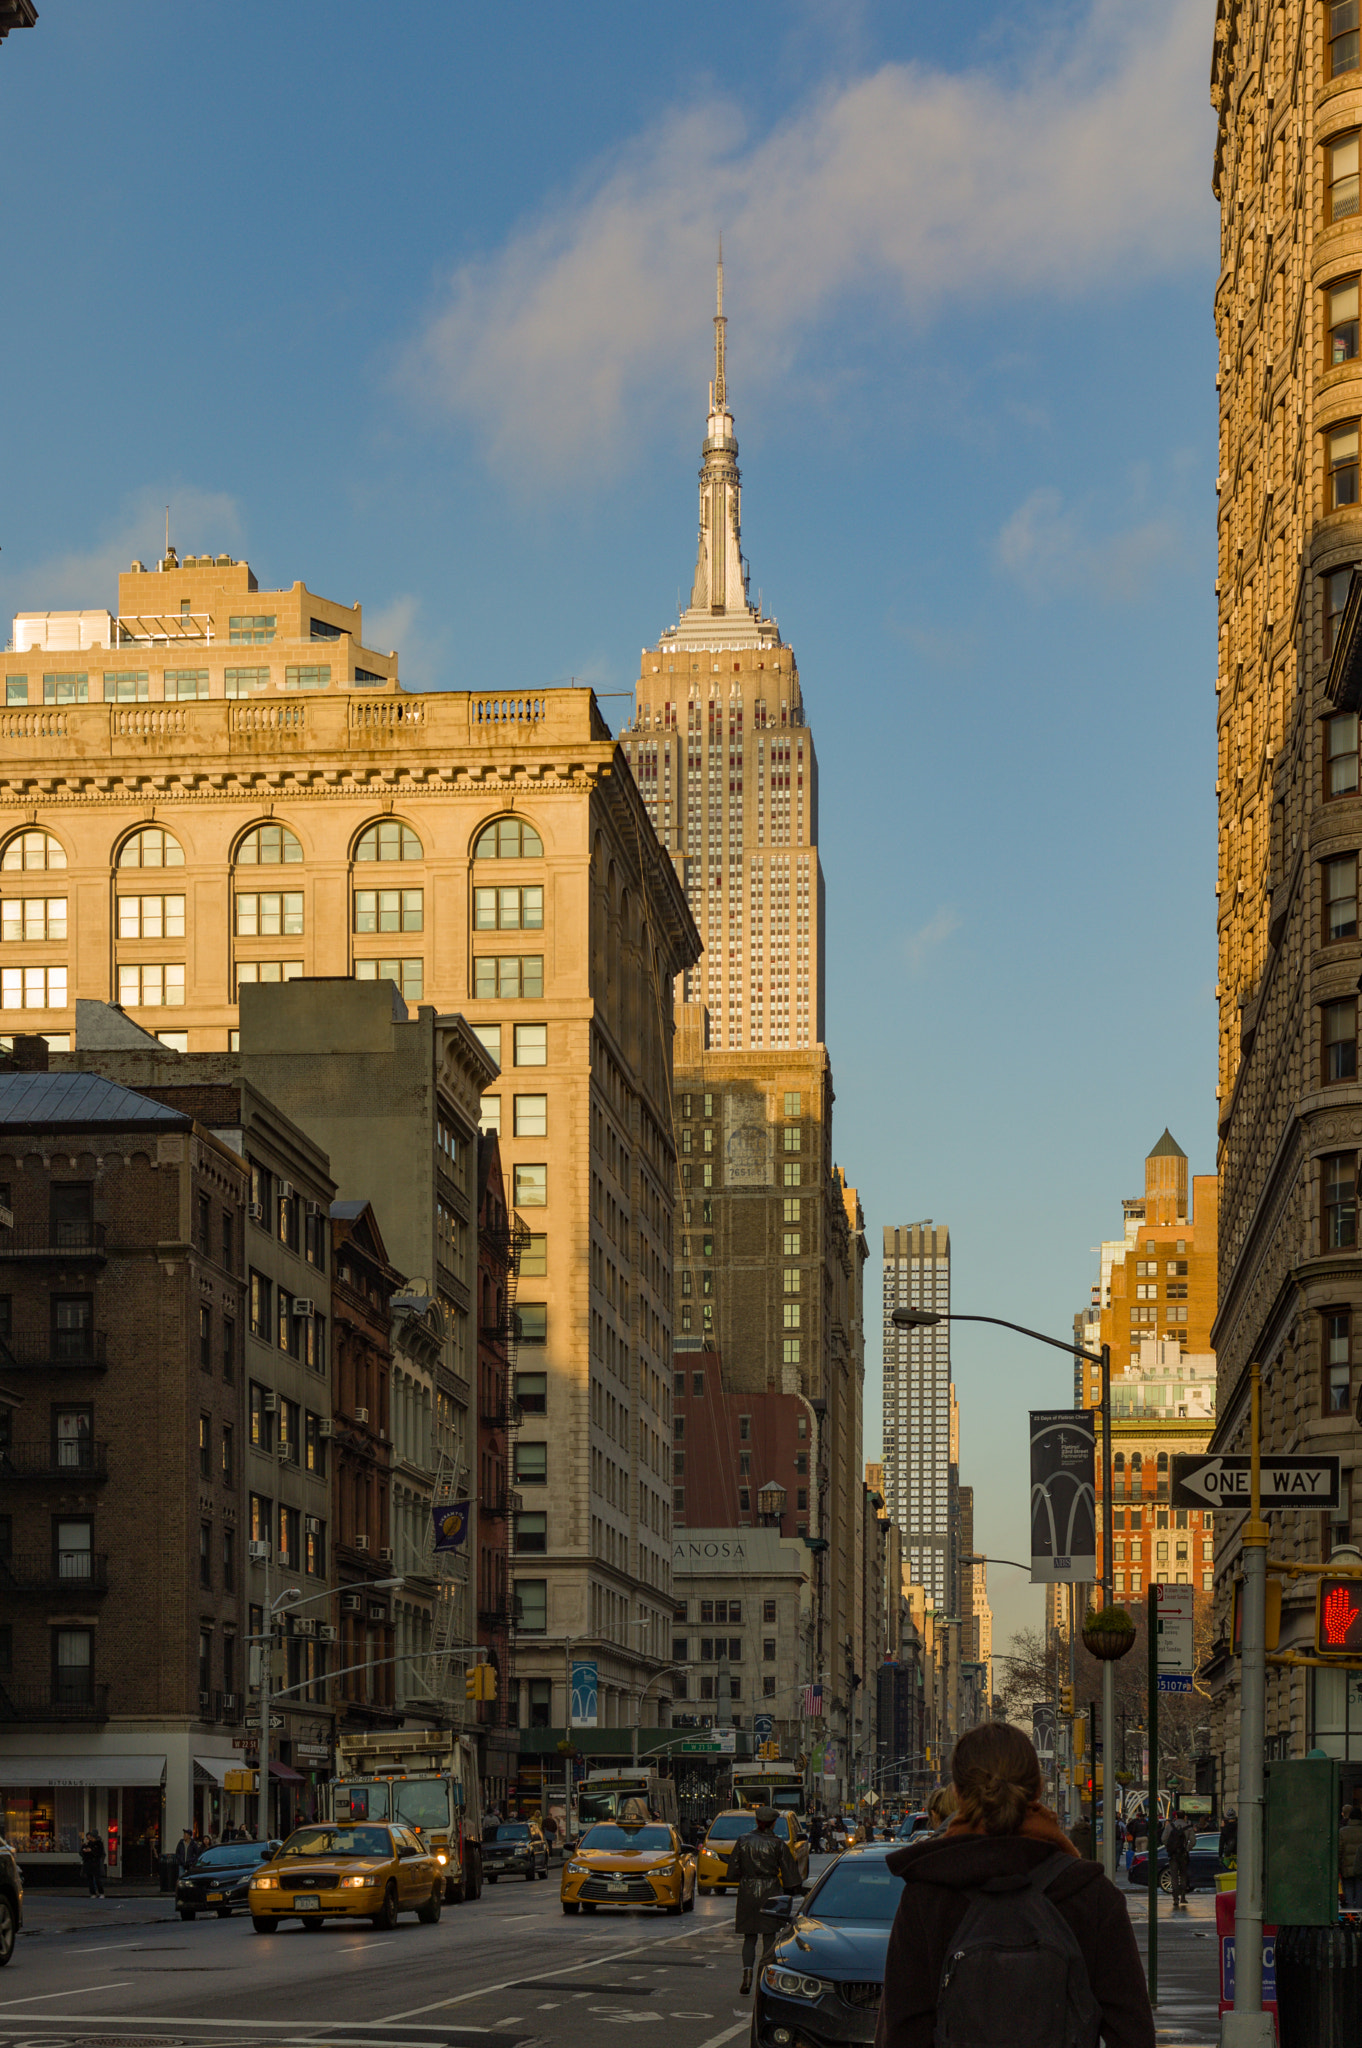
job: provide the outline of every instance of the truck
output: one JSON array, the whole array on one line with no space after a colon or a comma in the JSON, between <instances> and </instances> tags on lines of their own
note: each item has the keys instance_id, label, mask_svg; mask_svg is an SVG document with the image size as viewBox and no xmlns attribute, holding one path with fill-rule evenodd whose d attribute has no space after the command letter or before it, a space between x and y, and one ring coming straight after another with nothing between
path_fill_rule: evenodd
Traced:
<instances>
[{"instance_id":1,"label":"truck","mask_svg":"<svg viewBox=\"0 0 1362 2048\"><path fill-rule=\"evenodd\" d=\"M767 1804L778 1810L802 1815L807 1807L802 1773L796 1764L766 1761L736 1762L732 1765L733 1806L754 1809Z\"/></svg>"},{"instance_id":2,"label":"truck","mask_svg":"<svg viewBox=\"0 0 1362 2048\"><path fill-rule=\"evenodd\" d=\"M455 1904L481 1896L483 1816L475 1745L471 1737L444 1730L403 1730L337 1734L337 1772L326 1788L327 1817L336 1822L390 1821L409 1827L445 1866L445 1899Z\"/></svg>"},{"instance_id":3,"label":"truck","mask_svg":"<svg viewBox=\"0 0 1362 2048\"><path fill-rule=\"evenodd\" d=\"M589 1772L574 1794L568 1823L571 1840L599 1821L656 1819L678 1825L678 1813L675 1784L652 1769L640 1766Z\"/></svg>"}]
</instances>

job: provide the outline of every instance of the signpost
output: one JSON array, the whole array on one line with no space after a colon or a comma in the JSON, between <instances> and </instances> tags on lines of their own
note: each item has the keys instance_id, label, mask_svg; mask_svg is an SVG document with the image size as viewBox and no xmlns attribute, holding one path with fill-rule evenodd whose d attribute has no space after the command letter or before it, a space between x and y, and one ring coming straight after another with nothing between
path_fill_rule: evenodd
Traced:
<instances>
[{"instance_id":1,"label":"signpost","mask_svg":"<svg viewBox=\"0 0 1362 2048\"><path fill-rule=\"evenodd\" d=\"M1176 1507L1199 1509L1232 1506L1252 1507L1251 1460L1248 1455L1174 1454L1172 1461L1171 1503ZM1320 1508L1339 1505L1340 1461L1337 1456L1264 1456L1260 1459L1262 1508Z\"/></svg>"},{"instance_id":2,"label":"signpost","mask_svg":"<svg viewBox=\"0 0 1362 2048\"><path fill-rule=\"evenodd\" d=\"M1191 1692L1194 1659L1193 1636L1193 1588L1189 1585L1160 1584L1150 1589L1157 1597L1157 1691L1162 1692Z\"/></svg>"}]
</instances>

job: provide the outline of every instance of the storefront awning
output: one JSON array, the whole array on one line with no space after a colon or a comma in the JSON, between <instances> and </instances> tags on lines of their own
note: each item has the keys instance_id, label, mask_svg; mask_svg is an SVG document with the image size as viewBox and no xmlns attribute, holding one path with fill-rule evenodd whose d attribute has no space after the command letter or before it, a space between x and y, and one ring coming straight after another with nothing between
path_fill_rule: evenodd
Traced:
<instances>
[{"instance_id":1,"label":"storefront awning","mask_svg":"<svg viewBox=\"0 0 1362 2048\"><path fill-rule=\"evenodd\" d=\"M302 1784L306 1782L301 1774L288 1765L277 1761L271 1761L269 1768L271 1777L278 1781Z\"/></svg>"},{"instance_id":2,"label":"storefront awning","mask_svg":"<svg viewBox=\"0 0 1362 2048\"><path fill-rule=\"evenodd\" d=\"M165 1775L164 1755L128 1755L106 1754L98 1756L0 1756L0 1786L60 1786L115 1787L160 1785Z\"/></svg>"},{"instance_id":3,"label":"storefront awning","mask_svg":"<svg viewBox=\"0 0 1362 2048\"><path fill-rule=\"evenodd\" d=\"M242 1767L239 1759L235 1761L217 1757L195 1755L194 1760L196 1783L214 1782L220 1786L224 1783L226 1770Z\"/></svg>"}]
</instances>

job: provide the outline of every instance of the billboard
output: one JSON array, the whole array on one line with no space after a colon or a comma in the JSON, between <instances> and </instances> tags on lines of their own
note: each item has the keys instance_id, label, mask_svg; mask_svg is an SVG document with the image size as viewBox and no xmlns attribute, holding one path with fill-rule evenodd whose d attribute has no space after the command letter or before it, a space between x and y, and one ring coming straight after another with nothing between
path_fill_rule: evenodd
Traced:
<instances>
[{"instance_id":1,"label":"billboard","mask_svg":"<svg viewBox=\"0 0 1362 2048\"><path fill-rule=\"evenodd\" d=\"M1093 1582L1096 1578L1096 1428L1092 1412L1072 1409L1030 1412L1031 1510L1031 1582Z\"/></svg>"}]
</instances>

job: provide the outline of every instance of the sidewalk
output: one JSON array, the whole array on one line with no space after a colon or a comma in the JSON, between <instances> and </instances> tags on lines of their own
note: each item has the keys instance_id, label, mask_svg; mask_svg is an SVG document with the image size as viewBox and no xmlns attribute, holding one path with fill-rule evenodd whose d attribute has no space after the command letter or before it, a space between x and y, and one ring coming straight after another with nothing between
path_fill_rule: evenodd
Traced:
<instances>
[{"instance_id":1,"label":"sidewalk","mask_svg":"<svg viewBox=\"0 0 1362 2048\"><path fill-rule=\"evenodd\" d=\"M1157 2041L1165 2048L1216 2048L1220 2038L1219 2004L1219 1959L1215 1928L1215 1894L1199 1891L1191 1894L1187 1911L1173 1911L1170 1899L1160 1896L1158 1920L1158 2003L1156 2011ZM1142 1959L1147 1966L1148 1894L1117 1883L1127 1903Z\"/></svg>"},{"instance_id":2,"label":"sidewalk","mask_svg":"<svg viewBox=\"0 0 1362 2048\"><path fill-rule=\"evenodd\" d=\"M161 1924L174 1915L173 1898L151 1886L119 1888L100 1900L74 1889L26 1889L24 1897L24 1923L21 1936L59 1934L106 1928Z\"/></svg>"}]
</instances>

